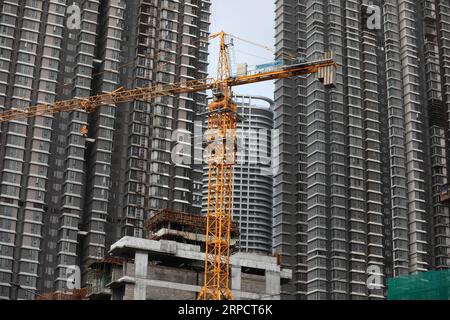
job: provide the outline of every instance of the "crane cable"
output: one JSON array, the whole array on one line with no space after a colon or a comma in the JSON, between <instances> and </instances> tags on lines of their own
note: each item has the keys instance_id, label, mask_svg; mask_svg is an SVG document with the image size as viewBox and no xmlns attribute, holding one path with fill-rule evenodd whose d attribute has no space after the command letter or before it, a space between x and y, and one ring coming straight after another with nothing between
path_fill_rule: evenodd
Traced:
<instances>
[{"instance_id":1,"label":"crane cable","mask_svg":"<svg viewBox=\"0 0 450 320\"><path fill-rule=\"evenodd\" d=\"M272 52L276 52L273 48L236 36L232 34L225 33L230 37L240 40L259 47ZM126 63L118 66L117 70L119 70L135 63L140 57L139 56L130 60ZM214 37L214 33L208 37L203 37L196 40L190 44L195 44L202 41L210 42ZM65 83L55 87L55 90L75 83L77 79L73 79L72 81ZM92 74L91 77L94 78L108 72L108 70L103 70L103 71ZM121 86L121 88L125 88L127 84L137 80L134 78L129 78L131 79ZM166 61L168 62L163 62L158 64L160 68L172 62ZM4 104L3 108L9 106L10 108L14 101L9 101L9 103ZM35 91L35 94L30 96L30 100L31 98L35 99L39 93L39 91ZM175 50L177 50L187 44L180 44L175 47ZM159 55L163 53L161 51L156 54L155 60L158 60L160 58ZM237 51L241 52L245 54L252 55L252 54L237 50ZM291 57L293 56L286 53L282 53L282 55L287 55ZM147 54L143 57L147 58L149 54ZM260 58L264 58L254 55L253 56ZM149 78L148 81L152 81ZM269 61L269 59L266 60Z\"/></svg>"},{"instance_id":2,"label":"crane cable","mask_svg":"<svg viewBox=\"0 0 450 320\"><path fill-rule=\"evenodd\" d=\"M227 33L227 35L231 37L256 46L264 49L273 53L275 53L274 49L268 46L261 44ZM126 63L118 66L117 69L118 70L122 69L135 63L140 57L139 56L130 60ZM75 78L68 82L62 84L55 87L55 95L57 89L65 87L75 83L77 80L76 76ZM210 36L195 40L192 44L195 44L201 41L210 42ZM91 77L93 79L109 71L108 70L105 70L92 74ZM30 96L30 100L32 99L36 99L40 92L36 90L34 94ZM121 86L125 88L129 83L135 81L135 78L131 78L131 79ZM14 101L9 101L9 103L4 104L2 108L11 107ZM170 63L171 62L164 62L158 65L160 68ZM293 60L295 60L292 55L283 52L280 54L289 56ZM180 44L175 47L176 50L180 48L186 44ZM160 58L159 55L164 52L159 52L154 59L157 60ZM236 50L249 55L253 55L242 51ZM145 54L145 58L147 58L149 54ZM262 58L255 55L252 56ZM271 61L268 58L267 61Z\"/></svg>"},{"instance_id":3,"label":"crane cable","mask_svg":"<svg viewBox=\"0 0 450 320\"><path fill-rule=\"evenodd\" d=\"M272 47L249 40L236 36L232 34L227 34L230 36L234 38L242 41L247 43L261 48L276 54L276 50ZM289 60L294 61L298 59L293 55L282 51L280 54L288 57L287 60Z\"/></svg>"},{"instance_id":4,"label":"crane cable","mask_svg":"<svg viewBox=\"0 0 450 320\"><path fill-rule=\"evenodd\" d=\"M55 86L55 95L57 94L56 90L62 88L63 88L75 83L77 81L77 77L74 77L71 81ZM122 64L117 67L117 71L126 67L134 64L140 57L138 56L128 61L124 64ZM92 81L96 77L100 76L109 71L110 70L105 70L98 72L91 75ZM30 100L36 99L40 92L37 90L33 90L35 91L33 95L30 95ZM10 101L4 104L2 108L11 107L14 102L9 99ZM192 44L196 44L197 42L204 41L208 42L208 38L201 38L192 42ZM131 82L135 81L135 78L130 78L125 84L120 87L125 87ZM156 55L153 59L155 60L159 60L162 53L165 53L160 51ZM186 44L180 44L175 47L175 50L177 50ZM170 63L171 62L164 62L159 65L162 67ZM148 58L149 54L145 54L143 58ZM60 49L63 50L63 48Z\"/></svg>"}]
</instances>

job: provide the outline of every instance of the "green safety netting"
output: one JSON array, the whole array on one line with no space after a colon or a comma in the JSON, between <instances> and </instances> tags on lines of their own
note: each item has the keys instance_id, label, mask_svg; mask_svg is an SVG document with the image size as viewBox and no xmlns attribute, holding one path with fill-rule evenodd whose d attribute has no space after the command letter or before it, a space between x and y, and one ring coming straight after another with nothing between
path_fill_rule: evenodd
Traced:
<instances>
[{"instance_id":1,"label":"green safety netting","mask_svg":"<svg viewBox=\"0 0 450 320\"><path fill-rule=\"evenodd\" d=\"M412 275L388 279L388 300L450 300L450 269L445 270L424 272Z\"/></svg>"}]
</instances>

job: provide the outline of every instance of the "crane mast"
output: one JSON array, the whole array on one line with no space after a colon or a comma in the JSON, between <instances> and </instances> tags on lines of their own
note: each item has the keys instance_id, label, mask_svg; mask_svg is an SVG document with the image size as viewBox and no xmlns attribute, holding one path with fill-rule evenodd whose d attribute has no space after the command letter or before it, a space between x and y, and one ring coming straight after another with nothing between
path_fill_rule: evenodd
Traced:
<instances>
[{"instance_id":1,"label":"crane mast","mask_svg":"<svg viewBox=\"0 0 450 320\"><path fill-rule=\"evenodd\" d=\"M225 34L222 30L219 34L210 35L210 39L220 36L220 50L217 74L217 80L214 86L214 99L208 106L208 130L207 134L209 170L208 179L206 239L204 277L204 286L198 298L208 300L232 300L232 295L229 283L230 241L230 231L232 214L233 168L236 163L236 130L238 121L237 106L232 100L232 92L231 87L225 80L231 77L230 70L228 50L225 40Z\"/></svg>"},{"instance_id":2,"label":"crane mast","mask_svg":"<svg viewBox=\"0 0 450 320\"><path fill-rule=\"evenodd\" d=\"M233 299L230 287L230 232L232 216L233 170L236 163L237 146L236 141L236 130L238 122L238 108L233 100L232 87L271 80L316 73L325 86L333 86L335 79L337 66L332 53L326 53L317 61L286 65L267 71L248 74L236 77L231 76L228 47L226 40L227 35L224 31L210 35L209 40L220 37L220 51L216 79L207 78L171 84L159 84L152 86L127 90L121 87L112 92L85 98L79 98L46 104L40 104L22 109L11 108L0 113L0 123L32 117L79 110L92 112L101 106L139 100L148 100L163 96L175 95L183 93L196 92L213 89L213 100L208 106L207 157L209 168L208 179L206 240L204 270L204 286L197 299L212 300L229 300ZM87 128L82 128L82 134L87 137L88 133Z\"/></svg>"}]
</instances>

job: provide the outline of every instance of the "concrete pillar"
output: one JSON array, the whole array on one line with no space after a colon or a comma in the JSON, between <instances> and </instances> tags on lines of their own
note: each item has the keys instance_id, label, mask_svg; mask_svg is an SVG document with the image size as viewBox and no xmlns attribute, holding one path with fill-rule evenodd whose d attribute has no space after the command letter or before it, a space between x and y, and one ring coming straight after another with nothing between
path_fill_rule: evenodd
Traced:
<instances>
[{"instance_id":1,"label":"concrete pillar","mask_svg":"<svg viewBox=\"0 0 450 320\"><path fill-rule=\"evenodd\" d=\"M234 300L239 300L241 299L240 295L241 287L241 266L231 266L231 288Z\"/></svg>"},{"instance_id":2,"label":"concrete pillar","mask_svg":"<svg viewBox=\"0 0 450 320\"><path fill-rule=\"evenodd\" d=\"M266 270L265 274L266 282L266 295L261 299L266 300L280 300L281 282L281 274L278 272Z\"/></svg>"},{"instance_id":3,"label":"concrete pillar","mask_svg":"<svg viewBox=\"0 0 450 320\"><path fill-rule=\"evenodd\" d=\"M134 300L146 300L146 285L148 266L148 253L139 251L136 251L135 256L135 277L134 296Z\"/></svg>"},{"instance_id":4,"label":"concrete pillar","mask_svg":"<svg viewBox=\"0 0 450 320\"><path fill-rule=\"evenodd\" d=\"M119 287L121 288L117 288L111 289L111 300L126 300L125 291L125 287Z\"/></svg>"}]
</instances>

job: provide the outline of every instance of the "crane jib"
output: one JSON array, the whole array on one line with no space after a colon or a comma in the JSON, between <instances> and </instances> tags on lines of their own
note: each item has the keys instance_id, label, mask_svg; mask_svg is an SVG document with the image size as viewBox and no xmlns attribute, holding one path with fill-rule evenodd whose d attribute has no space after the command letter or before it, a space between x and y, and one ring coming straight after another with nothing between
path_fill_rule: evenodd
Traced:
<instances>
[{"instance_id":1,"label":"crane jib","mask_svg":"<svg viewBox=\"0 0 450 320\"><path fill-rule=\"evenodd\" d=\"M10 109L0 113L0 122L4 122L32 117L42 115L49 115L61 112L75 111L80 109L90 112L94 111L97 107L104 105L156 98L161 96L203 91L211 89L218 85L217 81L211 78L206 78L197 80L187 81L175 84L161 84L150 87L127 90L120 88L110 93L103 94L96 96L57 102L53 104L42 104L22 109ZM277 70L236 77L231 77L221 82L229 87L237 86L306 74L319 73L318 78L324 81L324 85L331 85L335 82L336 62L332 59L323 59L318 61L292 65L286 65Z\"/></svg>"}]
</instances>

